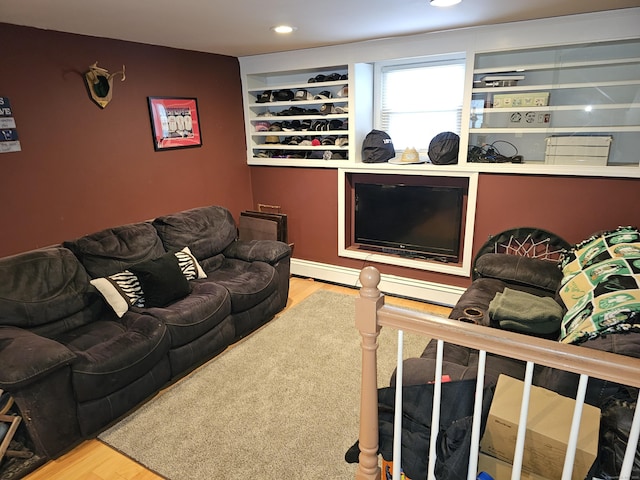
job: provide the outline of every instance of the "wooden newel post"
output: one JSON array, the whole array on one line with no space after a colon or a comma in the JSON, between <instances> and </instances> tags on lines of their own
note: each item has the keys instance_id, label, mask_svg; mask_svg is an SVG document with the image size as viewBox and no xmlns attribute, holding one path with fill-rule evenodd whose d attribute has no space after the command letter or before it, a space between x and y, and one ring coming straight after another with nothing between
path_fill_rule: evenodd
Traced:
<instances>
[{"instance_id":1,"label":"wooden newel post","mask_svg":"<svg viewBox=\"0 0 640 480\"><path fill-rule=\"evenodd\" d=\"M378 443L379 439L378 426L377 362L378 336L381 328L377 322L377 310L384 305L384 298L379 291L380 273L374 266L364 267L360 274L360 281L362 285L359 296L356 300L355 322L362 338L361 346L362 350L362 366L359 443L360 452L359 461L355 476L356 480L379 480L381 471L378 462Z\"/></svg>"}]
</instances>

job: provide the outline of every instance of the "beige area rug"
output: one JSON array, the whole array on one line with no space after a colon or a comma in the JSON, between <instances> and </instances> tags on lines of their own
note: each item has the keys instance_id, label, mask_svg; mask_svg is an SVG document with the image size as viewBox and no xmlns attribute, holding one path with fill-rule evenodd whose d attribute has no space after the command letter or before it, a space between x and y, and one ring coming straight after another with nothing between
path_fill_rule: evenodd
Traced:
<instances>
[{"instance_id":1,"label":"beige area rug","mask_svg":"<svg viewBox=\"0 0 640 480\"><path fill-rule=\"evenodd\" d=\"M345 463L344 454L358 437L361 350L359 334L354 325L354 296L320 290L277 317L268 324L169 389L99 436L102 441L170 480L253 479L352 479L355 473L355 465ZM379 357L379 386L387 386L396 361L397 332L383 328L380 338ZM405 357L420 355L427 342L425 337L404 333Z\"/></svg>"}]
</instances>

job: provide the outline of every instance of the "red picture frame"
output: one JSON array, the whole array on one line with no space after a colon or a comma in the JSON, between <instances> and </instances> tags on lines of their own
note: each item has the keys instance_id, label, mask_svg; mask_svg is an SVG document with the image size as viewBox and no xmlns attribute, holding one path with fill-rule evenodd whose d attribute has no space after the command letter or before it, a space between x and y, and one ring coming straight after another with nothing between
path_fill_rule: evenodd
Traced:
<instances>
[{"instance_id":1,"label":"red picture frame","mask_svg":"<svg viewBox=\"0 0 640 480\"><path fill-rule=\"evenodd\" d=\"M171 97L148 97L148 103L151 122L153 141L155 152L169 149L198 147L202 146L202 141L197 103L197 98Z\"/></svg>"}]
</instances>

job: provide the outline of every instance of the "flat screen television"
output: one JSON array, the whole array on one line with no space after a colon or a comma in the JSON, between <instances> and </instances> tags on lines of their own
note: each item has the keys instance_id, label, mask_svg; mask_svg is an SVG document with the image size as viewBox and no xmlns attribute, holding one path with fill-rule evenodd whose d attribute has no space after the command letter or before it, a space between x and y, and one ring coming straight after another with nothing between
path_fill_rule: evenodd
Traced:
<instances>
[{"instance_id":1,"label":"flat screen television","mask_svg":"<svg viewBox=\"0 0 640 480\"><path fill-rule=\"evenodd\" d=\"M357 183L353 186L355 191L354 214L354 240L358 248L387 253L419 258L433 259L445 262L458 262L459 258L464 189L459 187L394 184Z\"/></svg>"}]
</instances>

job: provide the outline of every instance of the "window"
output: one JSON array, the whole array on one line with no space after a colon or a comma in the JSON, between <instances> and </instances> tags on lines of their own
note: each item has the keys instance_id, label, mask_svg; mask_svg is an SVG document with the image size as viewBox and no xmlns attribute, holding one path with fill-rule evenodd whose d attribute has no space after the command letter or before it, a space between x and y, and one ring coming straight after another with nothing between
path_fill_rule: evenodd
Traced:
<instances>
[{"instance_id":1,"label":"window","mask_svg":"<svg viewBox=\"0 0 640 480\"><path fill-rule=\"evenodd\" d=\"M376 128L385 131L390 135L396 151L401 152L408 147L414 147L425 156L431 138L444 131L451 131L460 134L465 75L465 59L460 56L446 58L426 59L398 62L384 62L376 65Z\"/></svg>"}]
</instances>

